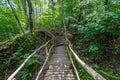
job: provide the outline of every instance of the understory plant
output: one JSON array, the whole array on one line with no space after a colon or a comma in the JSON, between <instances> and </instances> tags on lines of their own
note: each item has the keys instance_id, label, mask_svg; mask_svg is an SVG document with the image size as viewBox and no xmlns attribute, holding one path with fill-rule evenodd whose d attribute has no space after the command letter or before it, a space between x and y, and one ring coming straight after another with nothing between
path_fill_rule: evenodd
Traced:
<instances>
[{"instance_id":1,"label":"understory plant","mask_svg":"<svg viewBox=\"0 0 120 80\"><path fill-rule=\"evenodd\" d=\"M92 53L93 56L97 56L100 50L103 50L103 52L105 51L106 53L109 49L111 44L111 46L115 49L116 49L116 50L119 55L119 44L116 44L119 42L120 34L120 19L119 21L120 15L118 13L120 12L106 12L108 13L100 14L99 13L99 17L97 16L98 17L93 17L97 15L87 16L86 22L87 21L87 23L85 25L85 26L78 24L77 24L74 26L72 27L76 29L75 34L77 34L78 36L78 34L82 36L82 39L80 39L80 42L86 42L88 43L87 48L88 46L88 52Z\"/></svg>"}]
</instances>

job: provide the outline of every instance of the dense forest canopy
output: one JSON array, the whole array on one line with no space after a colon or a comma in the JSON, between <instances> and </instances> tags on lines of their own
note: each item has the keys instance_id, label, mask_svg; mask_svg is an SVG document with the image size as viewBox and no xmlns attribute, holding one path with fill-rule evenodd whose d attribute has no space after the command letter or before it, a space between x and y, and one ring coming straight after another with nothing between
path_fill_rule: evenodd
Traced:
<instances>
[{"instance_id":1,"label":"dense forest canopy","mask_svg":"<svg viewBox=\"0 0 120 80\"><path fill-rule=\"evenodd\" d=\"M51 31L55 36L59 36L61 33L63 37L66 30L66 34L71 41L76 52L78 52L78 55L82 56L84 60L94 67L96 71L102 74L108 80L119 80L120 78L120 64L119 60L120 54L120 0L0 0L0 46L4 43L8 41L12 41L16 43L12 45L15 47L13 48L8 48L11 50L1 49L0 52L0 64L4 64L0 66L0 71L4 71L4 70L8 71L8 72L1 74L2 78L6 79L10 73L9 72L10 67L9 69L10 64L14 63L16 64L15 68L22 63L23 60L34 50L38 43L39 42L40 43L38 39L38 34L36 34L36 30L40 29L44 29L47 31ZM28 64L24 70L20 72L27 75L21 77L21 74L18 75L18 78L22 77L22 80L28 80L28 77L30 77L36 68L36 67L32 65L36 63L39 64L38 59L39 58L35 56L35 60L30 64ZM39 33L39 36L43 42L47 40L43 40L43 34L42 37ZM17 56L21 56L21 58L16 61L15 61ZM30 71L31 67L30 69L31 64L34 68L34 69ZM11 61L11 57L15 57L15 60ZM81 77L85 79L87 78L81 74L79 75L84 77ZM76 64L77 65L79 69L81 65ZM84 72L82 69L79 73ZM90 78L89 76L89 80L93 80ZM19 64L16 63L18 60ZM31 74L26 74L28 72ZM17 38L20 37L19 39Z\"/></svg>"},{"instance_id":2,"label":"dense forest canopy","mask_svg":"<svg viewBox=\"0 0 120 80\"><path fill-rule=\"evenodd\" d=\"M115 18L119 17L119 0L84 0L74 0L69 1L67 0L63 1L51 0L35 0L37 1L32 1L32 6L31 10L33 7L32 16L34 21L34 25L38 27L39 26L53 26L53 23L55 26L59 26L61 21L59 20L63 17L64 22L67 26L68 23L70 27L74 26L75 29L76 24L73 23L76 23L80 25L78 26L85 26L96 25L101 26L101 28L106 24L103 22L101 22L105 19L111 18ZM29 5L26 0L10 0L12 6L16 12L17 16L18 16L20 21L22 25L22 27L26 27L27 25L27 20L29 16ZM3 13L1 17L4 16L7 18L7 14L9 14L8 17L10 14L13 15L13 16L9 16L14 18L13 14L8 3L7 4L7 0L1 0L0 4L1 9L1 13ZM118 23L120 22L114 20L111 22L117 23L119 25ZM60 5L60 2L63 2L63 5ZM111 24L107 24L107 26L111 25L112 26ZM105 20L108 21L109 23L109 20ZM5 18L4 22L6 20ZM16 19L12 20L14 21ZM12 35L14 34L9 34ZM62 9L62 13L61 11ZM80 32L79 30L78 32ZM116 32L115 34L117 34ZM15 26L15 23L14 24Z\"/></svg>"}]
</instances>

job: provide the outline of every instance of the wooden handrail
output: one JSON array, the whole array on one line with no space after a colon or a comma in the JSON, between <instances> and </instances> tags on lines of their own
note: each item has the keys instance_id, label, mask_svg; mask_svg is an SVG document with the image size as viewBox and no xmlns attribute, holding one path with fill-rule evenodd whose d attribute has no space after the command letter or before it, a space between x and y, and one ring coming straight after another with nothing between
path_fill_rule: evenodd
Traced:
<instances>
[{"instance_id":1,"label":"wooden handrail","mask_svg":"<svg viewBox=\"0 0 120 80\"><path fill-rule=\"evenodd\" d=\"M50 41L47 42L43 45L37 49L30 55L29 55L19 67L19 68L16 69L16 71L14 71L14 73L10 75L10 77L6 80L13 80L15 76L24 66L30 58L42 48L46 46Z\"/></svg>"},{"instance_id":2,"label":"wooden handrail","mask_svg":"<svg viewBox=\"0 0 120 80\"><path fill-rule=\"evenodd\" d=\"M81 65L95 80L107 80L103 77L98 73L94 70L81 60L78 56L74 51L72 48L72 46L69 40L67 38L69 48L70 50L73 54L75 58Z\"/></svg>"},{"instance_id":3,"label":"wooden handrail","mask_svg":"<svg viewBox=\"0 0 120 80\"><path fill-rule=\"evenodd\" d=\"M75 71L76 76L78 80L80 80L79 74L75 66L72 58L70 54L70 52L67 46L66 45L67 49L67 50L70 60Z\"/></svg>"},{"instance_id":4,"label":"wooden handrail","mask_svg":"<svg viewBox=\"0 0 120 80\"><path fill-rule=\"evenodd\" d=\"M44 63L43 64L43 65L39 71L35 80L38 80L40 75L42 72L45 66L48 61L51 51L53 47L52 45L51 48L50 48L47 56Z\"/></svg>"}]
</instances>

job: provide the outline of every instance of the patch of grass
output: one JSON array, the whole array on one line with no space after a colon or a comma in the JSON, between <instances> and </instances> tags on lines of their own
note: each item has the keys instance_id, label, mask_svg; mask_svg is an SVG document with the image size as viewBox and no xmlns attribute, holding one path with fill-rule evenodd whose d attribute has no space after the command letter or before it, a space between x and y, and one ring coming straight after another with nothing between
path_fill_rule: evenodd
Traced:
<instances>
[{"instance_id":1,"label":"patch of grass","mask_svg":"<svg viewBox=\"0 0 120 80\"><path fill-rule=\"evenodd\" d=\"M82 80L94 80L83 68L73 57L74 63L79 73L79 75L81 79Z\"/></svg>"},{"instance_id":2,"label":"patch of grass","mask_svg":"<svg viewBox=\"0 0 120 80\"><path fill-rule=\"evenodd\" d=\"M94 67L95 70L106 78L106 80L120 80L120 76L119 78L120 73L120 69L114 69L109 67L105 68L102 68L95 64Z\"/></svg>"}]
</instances>

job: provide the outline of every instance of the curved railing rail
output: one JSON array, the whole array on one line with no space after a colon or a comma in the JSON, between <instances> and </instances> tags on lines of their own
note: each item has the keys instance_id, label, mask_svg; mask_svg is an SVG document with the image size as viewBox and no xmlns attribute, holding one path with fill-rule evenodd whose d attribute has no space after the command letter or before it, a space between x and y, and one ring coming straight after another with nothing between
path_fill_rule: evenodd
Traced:
<instances>
[{"instance_id":1,"label":"curved railing rail","mask_svg":"<svg viewBox=\"0 0 120 80\"><path fill-rule=\"evenodd\" d=\"M37 49L30 55L26 58L22 64L12 73L14 74L11 74L7 80L15 80L15 78L14 78L16 75L24 66L32 56L36 53L42 48L46 46L47 46L47 44L51 41L46 42L44 45L41 46Z\"/></svg>"}]
</instances>

